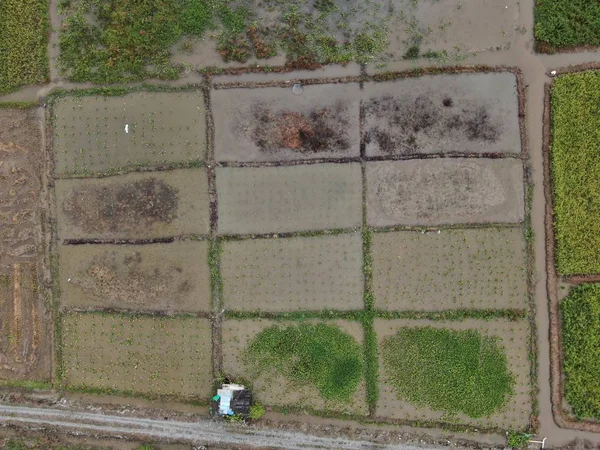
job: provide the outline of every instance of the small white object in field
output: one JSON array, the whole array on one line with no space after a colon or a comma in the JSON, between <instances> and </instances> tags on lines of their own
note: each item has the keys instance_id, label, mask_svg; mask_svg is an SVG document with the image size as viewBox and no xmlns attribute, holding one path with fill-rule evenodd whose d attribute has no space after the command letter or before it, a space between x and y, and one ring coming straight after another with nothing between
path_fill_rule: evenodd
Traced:
<instances>
[{"instance_id":1,"label":"small white object in field","mask_svg":"<svg viewBox=\"0 0 600 450\"><path fill-rule=\"evenodd\" d=\"M69 279L66 281L70 282L71 280L71 278L67 278Z\"/></svg>"},{"instance_id":2,"label":"small white object in field","mask_svg":"<svg viewBox=\"0 0 600 450\"><path fill-rule=\"evenodd\" d=\"M127 124L125 124L125 133L129 133L129 125Z\"/></svg>"},{"instance_id":3,"label":"small white object in field","mask_svg":"<svg viewBox=\"0 0 600 450\"><path fill-rule=\"evenodd\" d=\"M293 85L292 90L292 91L295 95L299 95L303 93L303 88L302 84L297 83Z\"/></svg>"},{"instance_id":4,"label":"small white object in field","mask_svg":"<svg viewBox=\"0 0 600 450\"><path fill-rule=\"evenodd\" d=\"M437 234L440 234L441 232L441 230L438 230Z\"/></svg>"},{"instance_id":5,"label":"small white object in field","mask_svg":"<svg viewBox=\"0 0 600 450\"><path fill-rule=\"evenodd\" d=\"M551 76L556 76L557 73L556 70L554 70L550 72Z\"/></svg>"}]
</instances>

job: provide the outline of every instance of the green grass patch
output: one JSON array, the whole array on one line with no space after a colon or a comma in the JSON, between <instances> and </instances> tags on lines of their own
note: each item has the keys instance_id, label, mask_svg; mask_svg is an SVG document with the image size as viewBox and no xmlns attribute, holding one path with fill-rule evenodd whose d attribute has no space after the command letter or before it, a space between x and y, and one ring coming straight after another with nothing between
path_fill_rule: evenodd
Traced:
<instances>
[{"instance_id":1,"label":"green grass patch","mask_svg":"<svg viewBox=\"0 0 600 450\"><path fill-rule=\"evenodd\" d=\"M44 83L49 79L49 70L47 54L47 42L49 33L48 0L1 0L0 5L0 94L13 91L24 85Z\"/></svg>"},{"instance_id":2,"label":"green grass patch","mask_svg":"<svg viewBox=\"0 0 600 450\"><path fill-rule=\"evenodd\" d=\"M593 0L536 0L535 11L535 27L534 32L539 51L552 52L565 48L581 46L600 46L600 2Z\"/></svg>"},{"instance_id":3,"label":"green grass patch","mask_svg":"<svg viewBox=\"0 0 600 450\"><path fill-rule=\"evenodd\" d=\"M563 348L564 357L565 391L566 399L572 408L574 414L579 418L592 418L600 420L600 284L589 284L575 287L566 299L561 303Z\"/></svg>"},{"instance_id":4,"label":"green grass patch","mask_svg":"<svg viewBox=\"0 0 600 450\"><path fill-rule=\"evenodd\" d=\"M386 339L383 343L381 352L386 373L399 398L421 406L425 406L450 414L463 413L473 418L477 418L489 416L503 406L513 391L514 379L508 370L506 356L495 340L474 330L459 331L426 327L400 329L397 334Z\"/></svg>"},{"instance_id":5,"label":"green grass patch","mask_svg":"<svg viewBox=\"0 0 600 450\"><path fill-rule=\"evenodd\" d=\"M551 94L552 104L552 129L551 160L553 191L554 227L557 246L556 251L557 270L562 275L600 273L600 193L600 71L561 75L553 85Z\"/></svg>"},{"instance_id":6,"label":"green grass patch","mask_svg":"<svg viewBox=\"0 0 600 450\"><path fill-rule=\"evenodd\" d=\"M321 396L326 400L349 401L363 377L363 359L361 347L353 337L341 330L338 326L327 324L302 324L282 327L273 326L264 330L251 341L245 352L245 360L252 372L257 375L275 370L289 380L294 382L310 384L317 388Z\"/></svg>"}]
</instances>

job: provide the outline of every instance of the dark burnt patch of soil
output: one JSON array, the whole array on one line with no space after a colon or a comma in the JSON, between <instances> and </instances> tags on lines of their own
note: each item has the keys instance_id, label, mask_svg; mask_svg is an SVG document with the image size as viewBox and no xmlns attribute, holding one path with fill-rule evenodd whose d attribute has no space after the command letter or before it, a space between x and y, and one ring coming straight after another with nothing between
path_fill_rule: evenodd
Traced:
<instances>
[{"instance_id":1,"label":"dark burnt patch of soil","mask_svg":"<svg viewBox=\"0 0 600 450\"><path fill-rule=\"evenodd\" d=\"M388 155L417 153L423 151L421 141L432 139L439 140L456 138L489 143L496 142L500 135L500 131L497 125L493 123L488 109L484 106L472 108L459 108L452 97L446 96L435 100L428 96L421 95L413 99L386 95L371 99L364 106L365 116L372 125L368 127L364 137L367 144L376 142L381 152ZM461 150L453 147L451 150L456 151Z\"/></svg>"},{"instance_id":2,"label":"dark burnt patch of soil","mask_svg":"<svg viewBox=\"0 0 600 450\"><path fill-rule=\"evenodd\" d=\"M258 103L253 109L253 115L256 119L251 136L255 145L263 151L274 152L284 149L305 153L318 153L330 151L350 151L350 144L345 133L349 123L345 113L347 108L340 101L331 107L313 108L307 113L287 110L275 112Z\"/></svg>"},{"instance_id":3,"label":"dark burnt patch of soil","mask_svg":"<svg viewBox=\"0 0 600 450\"><path fill-rule=\"evenodd\" d=\"M63 203L63 209L67 218L87 233L132 231L150 226L157 223L167 224L172 222L177 216L179 199L177 190L163 181L152 178L134 182L104 186L85 186L74 190Z\"/></svg>"}]
</instances>

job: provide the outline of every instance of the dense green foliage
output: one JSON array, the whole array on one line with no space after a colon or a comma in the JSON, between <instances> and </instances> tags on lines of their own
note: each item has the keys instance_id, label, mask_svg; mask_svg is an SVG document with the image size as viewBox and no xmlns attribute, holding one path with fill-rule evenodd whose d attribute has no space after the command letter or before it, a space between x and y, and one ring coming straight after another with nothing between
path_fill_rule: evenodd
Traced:
<instances>
[{"instance_id":1,"label":"dense green foliage","mask_svg":"<svg viewBox=\"0 0 600 450\"><path fill-rule=\"evenodd\" d=\"M561 304L563 331L562 329L564 358L565 386L565 395L575 415L581 418L591 418L600 419L600 285L594 284L592 285L581 285L574 288L570 294Z\"/></svg>"},{"instance_id":2,"label":"dense green foliage","mask_svg":"<svg viewBox=\"0 0 600 450\"><path fill-rule=\"evenodd\" d=\"M493 338L485 336L474 330L458 331L428 327L400 329L397 334L386 339L382 346L383 363L387 377L396 390L399 398L451 414L463 413L473 418L478 418L491 415L505 403L512 392L514 380L507 367L506 356Z\"/></svg>"},{"instance_id":3,"label":"dense green foliage","mask_svg":"<svg viewBox=\"0 0 600 450\"><path fill-rule=\"evenodd\" d=\"M557 242L556 257L558 271L561 275L600 273L600 182L600 71L563 75L556 80L552 89L552 135L551 154L555 237Z\"/></svg>"},{"instance_id":4,"label":"dense green foliage","mask_svg":"<svg viewBox=\"0 0 600 450\"><path fill-rule=\"evenodd\" d=\"M592 0L536 0L535 17L535 37L538 43L538 49L542 51L553 51L561 48L587 45L592 46L600 46L600 2Z\"/></svg>"},{"instance_id":5,"label":"dense green foliage","mask_svg":"<svg viewBox=\"0 0 600 450\"><path fill-rule=\"evenodd\" d=\"M251 341L246 350L245 361L255 374L263 374L275 370L292 382L309 383L316 387L324 399L342 401L349 400L363 377L363 350L354 338L335 325L303 323L299 325L290 325L285 327L273 326L264 330Z\"/></svg>"},{"instance_id":6,"label":"dense green foliage","mask_svg":"<svg viewBox=\"0 0 600 450\"><path fill-rule=\"evenodd\" d=\"M48 0L1 0L0 5L0 94L13 91L24 85L42 83L47 81L49 74L47 51L47 41L49 32L48 15Z\"/></svg>"}]
</instances>

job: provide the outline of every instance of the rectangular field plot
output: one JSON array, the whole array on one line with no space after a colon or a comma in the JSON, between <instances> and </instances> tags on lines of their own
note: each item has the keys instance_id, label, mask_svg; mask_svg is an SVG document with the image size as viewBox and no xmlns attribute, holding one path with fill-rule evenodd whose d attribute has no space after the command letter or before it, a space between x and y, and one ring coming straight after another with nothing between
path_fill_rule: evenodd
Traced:
<instances>
[{"instance_id":1,"label":"rectangular field plot","mask_svg":"<svg viewBox=\"0 0 600 450\"><path fill-rule=\"evenodd\" d=\"M415 160L378 162L367 163L367 204L369 225L376 226L407 225L407 226L479 223L512 223L521 222L524 218L524 200L523 167L521 160L511 159L456 159Z\"/></svg>"},{"instance_id":2,"label":"rectangular field plot","mask_svg":"<svg viewBox=\"0 0 600 450\"><path fill-rule=\"evenodd\" d=\"M206 131L204 98L200 91L185 92L137 92L122 96L104 97L91 96L59 98L53 106L54 131L53 142L56 160L56 174L62 174L106 172L116 168L125 168L140 165L159 165L167 163L182 163L203 160L206 152Z\"/></svg>"},{"instance_id":3,"label":"rectangular field plot","mask_svg":"<svg viewBox=\"0 0 600 450\"><path fill-rule=\"evenodd\" d=\"M215 123L215 154L218 161L266 161L338 157L359 157L359 109L360 93L358 84L322 84L324 85L304 86L302 95L295 95L290 87L282 88L277 87L254 89L239 89L217 90L212 93L212 105Z\"/></svg>"},{"instance_id":4,"label":"rectangular field plot","mask_svg":"<svg viewBox=\"0 0 600 450\"><path fill-rule=\"evenodd\" d=\"M379 369L380 391L376 411L376 417L389 419L448 422L503 429L523 429L528 425L532 408L530 393L530 364L528 358L528 341L529 331L527 321L496 320L492 321L465 320L460 322L444 322L421 320L394 320L376 319L375 326L379 344Z\"/></svg>"},{"instance_id":5,"label":"rectangular field plot","mask_svg":"<svg viewBox=\"0 0 600 450\"><path fill-rule=\"evenodd\" d=\"M380 309L393 310L497 309L527 308L527 296L525 243L522 228L506 228L458 229L447 229L436 232L407 231L375 233L373 237L373 285L376 307Z\"/></svg>"},{"instance_id":6,"label":"rectangular field plot","mask_svg":"<svg viewBox=\"0 0 600 450\"><path fill-rule=\"evenodd\" d=\"M65 315L63 322L63 366L67 386L72 389L92 389L162 396L173 396L206 400L212 392L211 327L208 319L177 317L130 316L120 314L76 313Z\"/></svg>"},{"instance_id":7,"label":"rectangular field plot","mask_svg":"<svg viewBox=\"0 0 600 450\"><path fill-rule=\"evenodd\" d=\"M185 312L209 312L211 304L210 297L208 258L208 242L185 241L165 244L127 245L63 245L59 247L60 267L61 303L62 307L103 309L103 308L144 311Z\"/></svg>"},{"instance_id":8,"label":"rectangular field plot","mask_svg":"<svg viewBox=\"0 0 600 450\"><path fill-rule=\"evenodd\" d=\"M521 151L516 78L513 73L504 73L440 75L401 79L397 81L365 84L364 98L366 149L368 156L378 156L446 152L472 152L476 153L491 152L517 153Z\"/></svg>"},{"instance_id":9,"label":"rectangular field plot","mask_svg":"<svg viewBox=\"0 0 600 450\"><path fill-rule=\"evenodd\" d=\"M223 324L223 369L226 375L234 379L251 381L255 398L268 406L284 406L307 408L314 410L352 414L367 415L366 392L363 374L364 369L363 328L359 322L338 321L282 322L256 319L252 320L225 320ZM344 377L339 377L340 370L344 370Z\"/></svg>"},{"instance_id":10,"label":"rectangular field plot","mask_svg":"<svg viewBox=\"0 0 600 450\"><path fill-rule=\"evenodd\" d=\"M119 176L95 179L69 179L56 181L57 226L59 239L144 239L180 235L209 233L209 207L207 175L205 169L186 169L165 172L143 173L135 173Z\"/></svg>"},{"instance_id":11,"label":"rectangular field plot","mask_svg":"<svg viewBox=\"0 0 600 450\"><path fill-rule=\"evenodd\" d=\"M37 271L35 261L15 263L9 266L0 266L0 380L18 381L25 380L46 381L50 379L52 357L51 352L50 321L44 307L43 301L39 292Z\"/></svg>"},{"instance_id":12,"label":"rectangular field plot","mask_svg":"<svg viewBox=\"0 0 600 450\"><path fill-rule=\"evenodd\" d=\"M286 167L241 168L217 168L216 181L219 204L219 234L241 234L287 232L309 230L358 227L362 223L362 192L361 169L359 164L318 164Z\"/></svg>"},{"instance_id":13,"label":"rectangular field plot","mask_svg":"<svg viewBox=\"0 0 600 450\"><path fill-rule=\"evenodd\" d=\"M363 308L362 239L359 233L330 236L300 237L277 239L263 239L224 242L221 260L221 267L223 279L223 296L227 310L264 311L286 311L331 309L336 310L354 310Z\"/></svg>"}]
</instances>

